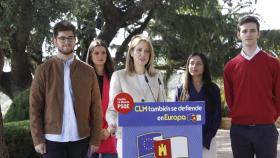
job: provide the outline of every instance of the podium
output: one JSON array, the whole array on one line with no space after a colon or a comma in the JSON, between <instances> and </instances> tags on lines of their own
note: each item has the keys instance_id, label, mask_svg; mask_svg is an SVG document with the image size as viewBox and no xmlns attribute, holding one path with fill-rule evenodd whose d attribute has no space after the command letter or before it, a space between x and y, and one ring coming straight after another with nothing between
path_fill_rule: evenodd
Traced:
<instances>
[{"instance_id":1,"label":"podium","mask_svg":"<svg viewBox=\"0 0 280 158\"><path fill-rule=\"evenodd\" d=\"M189 101L187 102L148 102L134 103L134 105L130 112L124 114L119 112L119 126L123 128L122 134L123 146L123 158L202 158L202 126L205 122L205 110L204 101Z\"/></svg>"}]
</instances>

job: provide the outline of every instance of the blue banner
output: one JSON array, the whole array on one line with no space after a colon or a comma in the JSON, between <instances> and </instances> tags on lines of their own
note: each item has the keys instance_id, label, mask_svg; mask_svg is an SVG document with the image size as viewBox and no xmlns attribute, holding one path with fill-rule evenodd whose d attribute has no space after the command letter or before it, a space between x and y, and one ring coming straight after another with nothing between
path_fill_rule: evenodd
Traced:
<instances>
[{"instance_id":1,"label":"blue banner","mask_svg":"<svg viewBox=\"0 0 280 158\"><path fill-rule=\"evenodd\" d=\"M148 102L134 103L133 110L126 114L119 113L119 126L151 126L158 125L156 126L163 125L201 125L205 123L204 112L204 101L193 101L189 102Z\"/></svg>"}]
</instances>

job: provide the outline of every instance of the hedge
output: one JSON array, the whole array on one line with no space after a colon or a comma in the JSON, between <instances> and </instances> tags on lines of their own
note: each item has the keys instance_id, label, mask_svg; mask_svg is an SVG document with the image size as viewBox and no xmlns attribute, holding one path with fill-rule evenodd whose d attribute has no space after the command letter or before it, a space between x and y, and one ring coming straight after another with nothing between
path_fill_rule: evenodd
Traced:
<instances>
[{"instance_id":1,"label":"hedge","mask_svg":"<svg viewBox=\"0 0 280 158\"><path fill-rule=\"evenodd\" d=\"M4 118L4 122L9 122L16 121L29 120L29 97L30 89L26 89L14 98L13 102L6 113Z\"/></svg>"},{"instance_id":2,"label":"hedge","mask_svg":"<svg viewBox=\"0 0 280 158\"><path fill-rule=\"evenodd\" d=\"M10 158L40 158L40 157L36 152L34 149L29 125L29 121L25 120L27 121L22 121L14 122L4 123L4 130L5 140L8 147Z\"/></svg>"}]
</instances>

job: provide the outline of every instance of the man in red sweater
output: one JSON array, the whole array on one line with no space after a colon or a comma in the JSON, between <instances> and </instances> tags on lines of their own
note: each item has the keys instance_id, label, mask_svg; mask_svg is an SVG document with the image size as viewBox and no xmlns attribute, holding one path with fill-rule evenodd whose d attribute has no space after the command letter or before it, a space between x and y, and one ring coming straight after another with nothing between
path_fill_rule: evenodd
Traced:
<instances>
[{"instance_id":1,"label":"man in red sweater","mask_svg":"<svg viewBox=\"0 0 280 158\"><path fill-rule=\"evenodd\" d=\"M238 29L237 36L242 42L242 52L232 59L225 65L224 72L224 84L226 100L230 110L230 115L232 118L232 125L230 130L231 144L234 158L253 158L255 154L257 158L277 158L277 148L278 132L274 124L280 113L280 63L278 59L269 55L260 49L257 44L257 41L260 36L259 23L255 16L246 16L241 18L238 24Z\"/></svg>"}]
</instances>

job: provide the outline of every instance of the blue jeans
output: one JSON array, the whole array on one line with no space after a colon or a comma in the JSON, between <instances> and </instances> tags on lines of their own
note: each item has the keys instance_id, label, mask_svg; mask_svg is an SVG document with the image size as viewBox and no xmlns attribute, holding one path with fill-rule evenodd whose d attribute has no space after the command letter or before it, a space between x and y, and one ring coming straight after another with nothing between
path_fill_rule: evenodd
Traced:
<instances>
[{"instance_id":1,"label":"blue jeans","mask_svg":"<svg viewBox=\"0 0 280 158\"><path fill-rule=\"evenodd\" d=\"M101 154L95 153L90 157L92 158L118 158L117 154ZM99 156L100 154L100 157Z\"/></svg>"},{"instance_id":2,"label":"blue jeans","mask_svg":"<svg viewBox=\"0 0 280 158\"><path fill-rule=\"evenodd\" d=\"M230 134L232 150L234 158L254 158L254 155L256 155L256 158L276 158L277 156L277 150L278 132L274 124L269 124L267 125L232 125L230 130Z\"/></svg>"}]
</instances>

